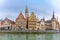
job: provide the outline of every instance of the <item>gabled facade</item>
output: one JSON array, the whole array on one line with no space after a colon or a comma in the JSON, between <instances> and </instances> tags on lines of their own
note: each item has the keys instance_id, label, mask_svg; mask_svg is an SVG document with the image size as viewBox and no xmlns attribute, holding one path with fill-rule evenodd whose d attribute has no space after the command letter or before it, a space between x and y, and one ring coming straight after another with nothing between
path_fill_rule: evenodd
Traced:
<instances>
[{"instance_id":1,"label":"gabled facade","mask_svg":"<svg viewBox=\"0 0 60 40\"><path fill-rule=\"evenodd\" d=\"M15 22L11 20L6 17L4 20L0 20L1 24L0 22L0 29L4 30L2 29L11 30L13 29L11 28L15 27L16 30L16 26L14 26L12 25L16 23Z\"/></svg>"},{"instance_id":2,"label":"gabled facade","mask_svg":"<svg viewBox=\"0 0 60 40\"><path fill-rule=\"evenodd\" d=\"M45 21L44 17L42 20L41 18L40 25L40 30L42 30L42 31L46 30Z\"/></svg>"},{"instance_id":3,"label":"gabled facade","mask_svg":"<svg viewBox=\"0 0 60 40\"><path fill-rule=\"evenodd\" d=\"M16 19L16 24L18 28L21 27L19 28L26 29L26 20L21 12L18 17Z\"/></svg>"},{"instance_id":4,"label":"gabled facade","mask_svg":"<svg viewBox=\"0 0 60 40\"><path fill-rule=\"evenodd\" d=\"M2 28L7 29L11 29L12 24L11 26L11 20L6 17L3 22L2 27Z\"/></svg>"},{"instance_id":5,"label":"gabled facade","mask_svg":"<svg viewBox=\"0 0 60 40\"><path fill-rule=\"evenodd\" d=\"M59 30L59 26L60 28L58 20L55 18L54 12L53 11L53 15L51 19L49 20L48 20L40 19L42 20L38 23L40 23L40 26L38 28L41 30Z\"/></svg>"},{"instance_id":6,"label":"gabled facade","mask_svg":"<svg viewBox=\"0 0 60 40\"><path fill-rule=\"evenodd\" d=\"M49 20L45 20L45 18L43 18L39 21L37 21L37 19L33 11L30 16L29 14L28 7L26 5L25 14L25 18L24 15L23 16L22 11L16 19L15 22L7 18L3 19L5 20L0 20L0 28L2 28L14 30L19 29L20 31L20 29L24 30L28 29L29 30L39 30L43 31L48 30L60 30L60 25L58 21L55 17L54 12L53 13L52 18Z\"/></svg>"},{"instance_id":7,"label":"gabled facade","mask_svg":"<svg viewBox=\"0 0 60 40\"><path fill-rule=\"evenodd\" d=\"M36 26L37 20L36 15L35 17L34 13L33 11L29 17L28 22L28 29L31 30L36 30Z\"/></svg>"}]
</instances>

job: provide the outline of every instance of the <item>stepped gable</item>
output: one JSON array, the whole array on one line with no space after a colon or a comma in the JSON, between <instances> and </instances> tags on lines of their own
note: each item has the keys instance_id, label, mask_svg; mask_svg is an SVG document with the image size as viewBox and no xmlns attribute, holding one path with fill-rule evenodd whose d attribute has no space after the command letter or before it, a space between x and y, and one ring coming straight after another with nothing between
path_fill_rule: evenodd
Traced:
<instances>
[{"instance_id":1,"label":"stepped gable","mask_svg":"<svg viewBox=\"0 0 60 40\"><path fill-rule=\"evenodd\" d=\"M37 20L35 14L34 16L34 12L33 11L29 17L29 20L32 21L36 21Z\"/></svg>"}]
</instances>

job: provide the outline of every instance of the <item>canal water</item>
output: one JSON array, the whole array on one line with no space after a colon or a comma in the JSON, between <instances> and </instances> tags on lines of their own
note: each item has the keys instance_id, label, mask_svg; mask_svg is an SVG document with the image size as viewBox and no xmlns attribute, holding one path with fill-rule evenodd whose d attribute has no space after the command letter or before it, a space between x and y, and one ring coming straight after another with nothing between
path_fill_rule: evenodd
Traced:
<instances>
[{"instance_id":1,"label":"canal water","mask_svg":"<svg viewBox=\"0 0 60 40\"><path fill-rule=\"evenodd\" d=\"M4 34L0 33L0 40L60 40L60 33L52 34L5 34L7 33Z\"/></svg>"}]
</instances>

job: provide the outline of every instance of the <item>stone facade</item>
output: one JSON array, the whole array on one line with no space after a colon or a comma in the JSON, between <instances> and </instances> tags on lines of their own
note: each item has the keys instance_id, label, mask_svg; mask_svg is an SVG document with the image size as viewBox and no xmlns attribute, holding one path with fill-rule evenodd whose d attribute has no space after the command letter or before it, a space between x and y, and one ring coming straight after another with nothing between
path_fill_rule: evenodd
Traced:
<instances>
[{"instance_id":1,"label":"stone facade","mask_svg":"<svg viewBox=\"0 0 60 40\"><path fill-rule=\"evenodd\" d=\"M20 27L22 29L26 29L26 20L21 12L18 17L16 19L16 24L18 28Z\"/></svg>"},{"instance_id":2,"label":"stone facade","mask_svg":"<svg viewBox=\"0 0 60 40\"><path fill-rule=\"evenodd\" d=\"M55 17L53 12L52 20L51 18L52 24L52 28L55 30L59 30L59 23L57 19Z\"/></svg>"},{"instance_id":3,"label":"stone facade","mask_svg":"<svg viewBox=\"0 0 60 40\"><path fill-rule=\"evenodd\" d=\"M4 22L3 20L3 27L6 29L11 29L11 23L9 19L8 18L5 18Z\"/></svg>"},{"instance_id":4,"label":"stone facade","mask_svg":"<svg viewBox=\"0 0 60 40\"><path fill-rule=\"evenodd\" d=\"M36 30L36 24L37 20L35 14L34 16L34 12L31 12L33 13L29 16L28 23L28 29L31 30Z\"/></svg>"},{"instance_id":5,"label":"stone facade","mask_svg":"<svg viewBox=\"0 0 60 40\"><path fill-rule=\"evenodd\" d=\"M46 20L43 18L39 21L37 21L37 19L33 11L31 14L32 15L29 15L28 8L26 5L25 14L25 18L24 15L23 16L22 11L16 19L15 22L7 18L3 19L5 20L0 20L0 28L10 29L14 30L18 29L21 30L19 29L23 30L27 30L25 29L32 30L38 30L42 31L49 30L60 30L60 25L58 21L55 17L54 12L53 13L52 18L50 20Z\"/></svg>"},{"instance_id":6,"label":"stone facade","mask_svg":"<svg viewBox=\"0 0 60 40\"><path fill-rule=\"evenodd\" d=\"M40 30L45 30L46 29L45 24L45 19L43 19L45 18L41 19L40 24Z\"/></svg>"},{"instance_id":7,"label":"stone facade","mask_svg":"<svg viewBox=\"0 0 60 40\"><path fill-rule=\"evenodd\" d=\"M36 24L37 20L35 14L34 16L34 12L33 11L29 17L29 15L27 5L26 7L25 14L25 18L21 12L18 17L16 19L16 24L18 28L21 27L19 28L31 30L36 30Z\"/></svg>"},{"instance_id":8,"label":"stone facade","mask_svg":"<svg viewBox=\"0 0 60 40\"><path fill-rule=\"evenodd\" d=\"M4 20L0 20L0 29L4 30L4 29L8 30L12 30L13 27L17 28L16 27L16 25L14 21L11 20L6 17ZM13 25L14 23L15 25Z\"/></svg>"},{"instance_id":9,"label":"stone facade","mask_svg":"<svg viewBox=\"0 0 60 40\"><path fill-rule=\"evenodd\" d=\"M53 11L53 15L51 19L49 20L45 20L44 18L40 20L42 21L36 23L40 23L38 25L40 26L36 29L40 28L38 29L43 30L59 30L59 26L60 28L58 20L55 18L54 13Z\"/></svg>"},{"instance_id":10,"label":"stone facade","mask_svg":"<svg viewBox=\"0 0 60 40\"><path fill-rule=\"evenodd\" d=\"M52 17L50 20L46 20L43 18L39 21L37 23L37 19L35 15L34 16L34 12L30 13L32 14L30 16L29 14L27 6L25 12L25 18L22 14L21 12L20 14L17 18L16 21L16 25L24 29L35 30L43 30L41 31L50 30L59 30L60 28L60 27L58 20L55 18L54 11Z\"/></svg>"}]
</instances>

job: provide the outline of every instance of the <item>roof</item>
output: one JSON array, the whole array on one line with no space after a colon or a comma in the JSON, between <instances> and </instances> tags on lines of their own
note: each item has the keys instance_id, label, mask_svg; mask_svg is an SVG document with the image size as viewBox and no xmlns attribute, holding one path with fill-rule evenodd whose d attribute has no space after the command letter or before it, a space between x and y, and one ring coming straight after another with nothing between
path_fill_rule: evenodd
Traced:
<instances>
[{"instance_id":1,"label":"roof","mask_svg":"<svg viewBox=\"0 0 60 40\"><path fill-rule=\"evenodd\" d=\"M51 23L51 20L47 20L47 21L44 22L46 23Z\"/></svg>"},{"instance_id":2,"label":"roof","mask_svg":"<svg viewBox=\"0 0 60 40\"><path fill-rule=\"evenodd\" d=\"M16 21L18 20L22 20L21 19L25 21L26 21L26 20L22 13L20 13L18 17L17 16Z\"/></svg>"},{"instance_id":3,"label":"roof","mask_svg":"<svg viewBox=\"0 0 60 40\"><path fill-rule=\"evenodd\" d=\"M15 24L15 22L11 20L6 17L3 21L3 24L6 20L12 24Z\"/></svg>"}]
</instances>

